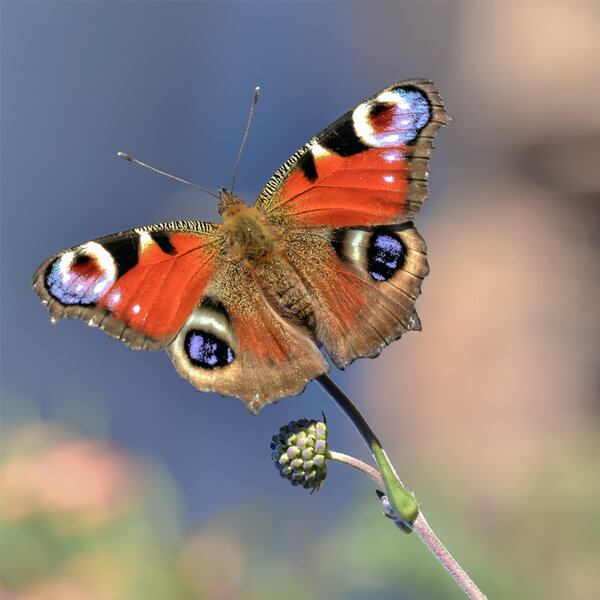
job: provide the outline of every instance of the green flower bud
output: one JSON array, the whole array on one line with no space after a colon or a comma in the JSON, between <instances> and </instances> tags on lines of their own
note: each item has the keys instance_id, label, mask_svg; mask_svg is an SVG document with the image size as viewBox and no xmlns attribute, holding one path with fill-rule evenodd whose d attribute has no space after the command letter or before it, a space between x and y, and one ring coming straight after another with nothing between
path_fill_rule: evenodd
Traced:
<instances>
[{"instance_id":1,"label":"green flower bud","mask_svg":"<svg viewBox=\"0 0 600 600\"><path fill-rule=\"evenodd\" d=\"M299 419L281 427L278 434L274 435L271 442L272 458L281 476L295 486L299 485L306 489L317 490L322 484L326 476L327 431L325 419L319 421L304 419Z\"/></svg>"}]
</instances>

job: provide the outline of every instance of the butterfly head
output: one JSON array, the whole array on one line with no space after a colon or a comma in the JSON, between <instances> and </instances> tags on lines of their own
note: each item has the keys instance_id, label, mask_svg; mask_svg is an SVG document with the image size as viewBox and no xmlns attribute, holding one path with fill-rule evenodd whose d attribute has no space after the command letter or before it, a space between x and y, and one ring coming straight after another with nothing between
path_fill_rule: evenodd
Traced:
<instances>
[{"instance_id":1,"label":"butterfly head","mask_svg":"<svg viewBox=\"0 0 600 600\"><path fill-rule=\"evenodd\" d=\"M236 205L244 205L243 199L225 188L219 188L219 194L220 202L218 206L218 211L221 216L226 212L229 207Z\"/></svg>"}]
</instances>

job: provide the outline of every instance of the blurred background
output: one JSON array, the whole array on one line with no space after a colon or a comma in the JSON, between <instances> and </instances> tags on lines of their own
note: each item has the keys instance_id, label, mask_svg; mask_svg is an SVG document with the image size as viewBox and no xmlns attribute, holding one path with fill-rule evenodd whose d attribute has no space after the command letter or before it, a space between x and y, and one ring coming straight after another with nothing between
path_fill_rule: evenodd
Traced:
<instances>
[{"instance_id":1,"label":"blurred background","mask_svg":"<svg viewBox=\"0 0 600 600\"><path fill-rule=\"evenodd\" d=\"M437 534L490 598L589 599L600 586L598 528L600 516L598 355L600 147L599 2L243 2L6 2L1 3L2 101L2 453L0 461L1 529L0 597L23 600L328 598L333 600L463 598L462 593L414 536L403 536L383 517L370 481L334 463L323 488L312 496L281 481L269 459L269 438L291 418L327 416L332 449L369 458L350 425L314 382L301 397L285 399L253 418L239 400L198 393L176 374L165 353L135 352L80 322L64 321L53 327L29 284L35 268L52 253L96 237L160 221L180 219L219 220L214 199L116 157L119 150L212 190L229 185L255 85L263 88L239 171L237 192L248 200L255 198L268 178L299 146L353 106L390 83L411 77L433 78L455 122L439 132L431 165L430 198L416 219L428 246L431 271L417 305L424 331L405 335L374 360L362 360L332 376L364 412Z\"/></svg>"}]
</instances>

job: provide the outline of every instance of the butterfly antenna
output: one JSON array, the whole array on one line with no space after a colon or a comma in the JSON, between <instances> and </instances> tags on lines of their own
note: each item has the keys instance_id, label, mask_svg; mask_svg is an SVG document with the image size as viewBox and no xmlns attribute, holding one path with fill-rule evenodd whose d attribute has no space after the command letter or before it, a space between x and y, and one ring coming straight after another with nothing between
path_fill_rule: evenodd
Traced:
<instances>
[{"instance_id":1,"label":"butterfly antenna","mask_svg":"<svg viewBox=\"0 0 600 600\"><path fill-rule=\"evenodd\" d=\"M231 193L233 193L235 183L238 169L242 153L248 134L254 110L256 104L259 96L260 87L259 89L258 85L255 89L251 106L247 125L243 139L240 148L234 171L231 187Z\"/></svg>"},{"instance_id":2,"label":"butterfly antenna","mask_svg":"<svg viewBox=\"0 0 600 600\"><path fill-rule=\"evenodd\" d=\"M175 176L155 168L134 158L129 155L122 152L118 152L117 155L122 158L126 160L137 164L157 173L185 184L192 187L200 190L220 200L220 196L206 189L196 185L188 181Z\"/></svg>"}]
</instances>

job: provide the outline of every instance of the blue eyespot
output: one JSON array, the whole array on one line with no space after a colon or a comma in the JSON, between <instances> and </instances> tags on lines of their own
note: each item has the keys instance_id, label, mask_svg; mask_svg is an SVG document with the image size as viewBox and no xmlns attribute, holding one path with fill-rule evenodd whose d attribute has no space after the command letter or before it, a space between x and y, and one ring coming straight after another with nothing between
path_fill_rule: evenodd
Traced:
<instances>
[{"instance_id":1,"label":"blue eyespot","mask_svg":"<svg viewBox=\"0 0 600 600\"><path fill-rule=\"evenodd\" d=\"M376 100L370 107L367 117L368 127L364 129L359 122L357 124L359 133L374 147L393 147L409 143L415 140L421 130L429 121L431 117L431 109L427 99L420 91L400 88L379 94Z\"/></svg>"},{"instance_id":2,"label":"blue eyespot","mask_svg":"<svg viewBox=\"0 0 600 600\"><path fill-rule=\"evenodd\" d=\"M398 270L402 268L406 258L406 247L396 235L389 231L381 232L375 231L372 236L367 251L367 261L369 274L377 281L384 281L390 279Z\"/></svg>"},{"instance_id":3,"label":"blue eyespot","mask_svg":"<svg viewBox=\"0 0 600 600\"><path fill-rule=\"evenodd\" d=\"M407 116L411 124L406 133L406 141L408 142L415 138L421 129L426 125L430 118L431 114L431 110L428 102L424 95L420 92L415 90L398 90L397 92L404 98L408 106L406 118Z\"/></svg>"},{"instance_id":4,"label":"blue eyespot","mask_svg":"<svg viewBox=\"0 0 600 600\"><path fill-rule=\"evenodd\" d=\"M102 270L95 257L82 254L71 258L58 258L50 267L46 276L46 285L49 293L64 305L95 305L114 282L112 275Z\"/></svg>"},{"instance_id":5,"label":"blue eyespot","mask_svg":"<svg viewBox=\"0 0 600 600\"><path fill-rule=\"evenodd\" d=\"M198 367L210 369L225 366L231 363L235 357L233 352L227 343L208 332L199 330L190 330L186 335L184 346L186 352L191 362Z\"/></svg>"}]
</instances>

